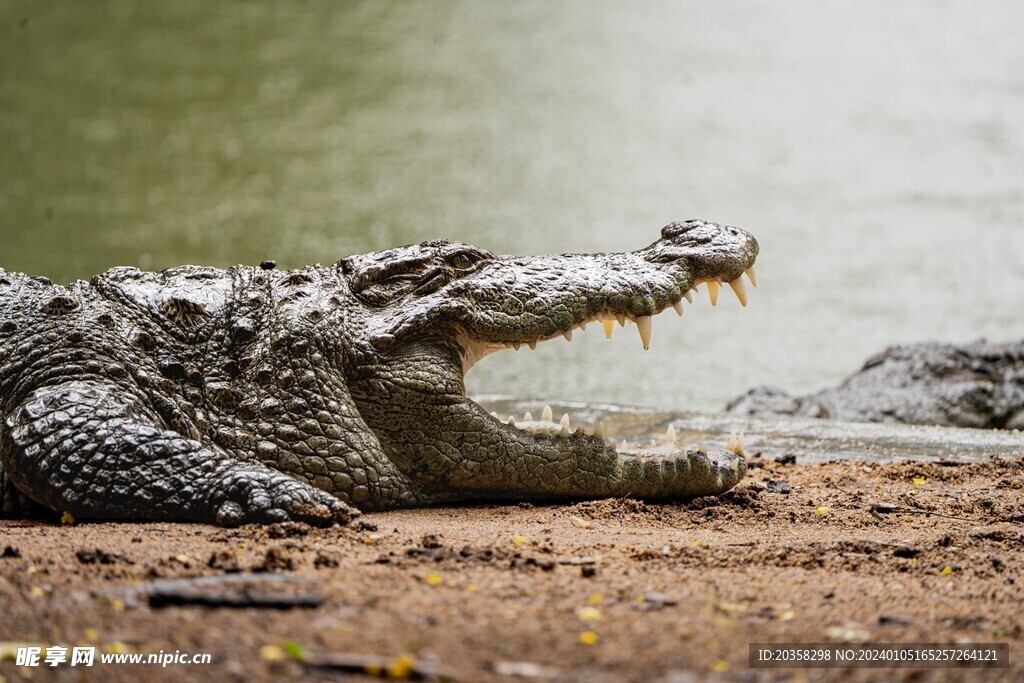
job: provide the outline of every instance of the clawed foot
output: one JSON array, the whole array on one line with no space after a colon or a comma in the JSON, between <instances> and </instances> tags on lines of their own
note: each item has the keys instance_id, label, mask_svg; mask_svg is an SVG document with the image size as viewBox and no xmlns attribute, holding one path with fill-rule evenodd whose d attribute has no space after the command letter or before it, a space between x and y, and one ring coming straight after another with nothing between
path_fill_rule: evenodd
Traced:
<instances>
[{"instance_id":1,"label":"clawed foot","mask_svg":"<svg viewBox=\"0 0 1024 683\"><path fill-rule=\"evenodd\" d=\"M328 526L334 523L345 524L360 514L358 510L347 505L332 495L278 472L272 471L246 471L233 474L220 493L219 501L215 508L215 521L222 526L235 526L246 523L304 522L315 526Z\"/></svg>"}]
</instances>

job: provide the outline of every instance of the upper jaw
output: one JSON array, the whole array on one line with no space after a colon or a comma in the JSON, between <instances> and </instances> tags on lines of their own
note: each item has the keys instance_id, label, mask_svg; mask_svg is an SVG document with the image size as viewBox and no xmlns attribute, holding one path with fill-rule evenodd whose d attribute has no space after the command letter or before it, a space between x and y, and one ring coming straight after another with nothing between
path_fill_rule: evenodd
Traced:
<instances>
[{"instance_id":1,"label":"upper jaw","mask_svg":"<svg viewBox=\"0 0 1024 683\"><path fill-rule=\"evenodd\" d=\"M552 304L553 309L570 309L571 315L547 315L531 311L531 318L542 322L523 326L508 325L495 328L462 323L456 327L455 338L461 349L463 373L468 372L478 361L496 351L507 349L536 348L538 343L560 338L571 342L575 333L593 322L602 325L605 337L611 340L616 322L622 327L634 322L644 349L650 348L653 335L653 317L672 308L679 316L683 315L684 305L692 303L700 285L705 284L712 305L717 305L719 291L724 277L711 275L695 279L691 273L672 265L665 265L662 275L668 274L670 278L657 283L650 291L620 291L603 296L598 292L581 305L559 302ZM752 257L748 263L741 263L726 275L738 272L736 277L724 283L729 285L742 306L747 306L746 286L740 277L744 272L756 287L756 279Z\"/></svg>"},{"instance_id":2,"label":"upper jaw","mask_svg":"<svg viewBox=\"0 0 1024 683\"><path fill-rule=\"evenodd\" d=\"M542 334L532 337L522 334L514 341L487 339L476 336L462 327L457 328L455 338L461 350L462 368L464 374L485 357L497 351L508 349L519 350L524 347L535 349L539 343L561 338L571 343L575 332L585 330L590 323L600 323L606 339L612 339L616 322L621 328L631 323L635 325L644 349L650 349L653 337L653 317L670 309L674 310L679 316L683 315L685 303L692 303L697 292L696 287L704 283L713 306L717 304L720 282L716 280L701 280L677 299L669 301L666 305L658 306L651 313L638 315L617 310L611 306L605 306L601 311L572 322L568 327L553 334ZM746 307L747 295L744 283L738 280L729 283L740 304Z\"/></svg>"},{"instance_id":3,"label":"upper jaw","mask_svg":"<svg viewBox=\"0 0 1024 683\"><path fill-rule=\"evenodd\" d=\"M667 225L662 231L662 238L643 250L624 253L492 258L477 271L426 296L405 300L373 323L370 336L376 346L386 347L397 339L438 327L457 331L455 339L463 349L463 366L466 371L479 359L497 349L522 347L561 336L570 339L574 330L600 320L610 338L612 321L636 321L644 347L650 346L651 317L673 306L682 316L681 300L692 299L694 288L706 282L712 304L716 304L720 283L729 283L742 305L746 305L746 289L740 277L745 272L756 287L753 266L759 250L756 239L738 228L699 220Z\"/></svg>"}]
</instances>

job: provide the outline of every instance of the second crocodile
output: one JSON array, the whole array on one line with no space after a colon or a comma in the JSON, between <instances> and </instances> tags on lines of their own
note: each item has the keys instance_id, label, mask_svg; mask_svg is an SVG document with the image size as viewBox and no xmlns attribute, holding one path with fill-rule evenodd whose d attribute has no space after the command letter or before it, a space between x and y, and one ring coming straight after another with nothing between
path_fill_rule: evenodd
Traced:
<instances>
[{"instance_id":1,"label":"second crocodile","mask_svg":"<svg viewBox=\"0 0 1024 683\"><path fill-rule=\"evenodd\" d=\"M868 359L863 368L838 386L805 396L792 396L776 387L758 387L729 403L727 412L740 415L780 415L825 418L857 422L885 422L979 428L1024 429L1024 342L999 344L980 341L966 345L924 343L892 347Z\"/></svg>"}]
</instances>

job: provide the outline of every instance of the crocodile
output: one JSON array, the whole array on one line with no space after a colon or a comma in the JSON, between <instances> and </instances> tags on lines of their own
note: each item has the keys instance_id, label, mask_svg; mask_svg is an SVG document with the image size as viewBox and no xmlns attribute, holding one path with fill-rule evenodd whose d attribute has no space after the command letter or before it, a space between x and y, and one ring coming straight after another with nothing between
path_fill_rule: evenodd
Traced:
<instances>
[{"instance_id":1,"label":"crocodile","mask_svg":"<svg viewBox=\"0 0 1024 683\"><path fill-rule=\"evenodd\" d=\"M1024 429L1024 342L992 343L981 340L970 344L958 345L930 342L890 347L868 359L862 368L839 385L810 395L792 396L780 388L768 386L757 387L730 402L725 409L730 414L765 416L775 415L826 418L857 422L884 422L976 428Z\"/></svg>"},{"instance_id":2,"label":"crocodile","mask_svg":"<svg viewBox=\"0 0 1024 683\"><path fill-rule=\"evenodd\" d=\"M681 304L703 282L713 298L726 282L746 305L742 274L751 279L759 247L749 232L699 219L664 226L659 241L634 252L506 257L457 241L433 240L287 271L272 262L226 269L188 265L153 273L123 266L68 286L0 269L0 509L6 517L44 510L83 519L199 521L226 525L296 521L324 525L346 522L362 511L481 499L513 501L631 496L646 498L714 496L734 487L747 469L739 448L689 450L673 442L645 448L607 443L601 424L570 430L569 418L502 422L467 397L463 378L474 364L493 352L572 335L573 330L598 320L610 336L612 323L634 321L645 347L650 345L652 316Z\"/></svg>"}]
</instances>

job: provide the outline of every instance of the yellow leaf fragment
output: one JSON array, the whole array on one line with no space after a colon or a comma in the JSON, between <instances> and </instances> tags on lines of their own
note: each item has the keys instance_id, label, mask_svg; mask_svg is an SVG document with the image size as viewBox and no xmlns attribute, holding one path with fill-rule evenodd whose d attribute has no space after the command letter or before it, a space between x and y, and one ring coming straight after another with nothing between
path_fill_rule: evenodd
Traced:
<instances>
[{"instance_id":1,"label":"yellow leaf fragment","mask_svg":"<svg viewBox=\"0 0 1024 683\"><path fill-rule=\"evenodd\" d=\"M778 618L781 621L789 621L795 618L795 614L793 610L788 610L781 613Z\"/></svg>"},{"instance_id":2,"label":"yellow leaf fragment","mask_svg":"<svg viewBox=\"0 0 1024 683\"><path fill-rule=\"evenodd\" d=\"M815 509L814 512L816 515L823 516L830 514L831 508L827 506L820 506Z\"/></svg>"},{"instance_id":3,"label":"yellow leaf fragment","mask_svg":"<svg viewBox=\"0 0 1024 683\"><path fill-rule=\"evenodd\" d=\"M516 544L522 544L529 543L529 537L525 536L518 533L513 533L513 542Z\"/></svg>"},{"instance_id":4,"label":"yellow leaf fragment","mask_svg":"<svg viewBox=\"0 0 1024 683\"><path fill-rule=\"evenodd\" d=\"M280 646L268 644L263 646L259 649L260 658L266 661L284 661L286 657L285 651Z\"/></svg>"},{"instance_id":5,"label":"yellow leaf fragment","mask_svg":"<svg viewBox=\"0 0 1024 683\"><path fill-rule=\"evenodd\" d=\"M951 566L946 565L940 572L940 574L945 575L952 574L954 571Z\"/></svg>"},{"instance_id":6,"label":"yellow leaf fragment","mask_svg":"<svg viewBox=\"0 0 1024 683\"><path fill-rule=\"evenodd\" d=\"M113 597L109 600L110 606L116 611L122 611L125 609L125 605L124 601L119 598Z\"/></svg>"},{"instance_id":7,"label":"yellow leaf fragment","mask_svg":"<svg viewBox=\"0 0 1024 683\"><path fill-rule=\"evenodd\" d=\"M715 605L716 609L727 615L732 616L745 613L748 609L749 605L746 603L734 603L720 602Z\"/></svg>"},{"instance_id":8,"label":"yellow leaf fragment","mask_svg":"<svg viewBox=\"0 0 1024 683\"><path fill-rule=\"evenodd\" d=\"M37 586L32 586L29 591L32 596L37 597L41 597L44 595L44 591L41 587Z\"/></svg>"},{"instance_id":9,"label":"yellow leaf fragment","mask_svg":"<svg viewBox=\"0 0 1024 683\"><path fill-rule=\"evenodd\" d=\"M443 578L440 574L432 572L426 575L425 580L428 585L435 586L443 584Z\"/></svg>"},{"instance_id":10,"label":"yellow leaf fragment","mask_svg":"<svg viewBox=\"0 0 1024 683\"><path fill-rule=\"evenodd\" d=\"M76 520L72 513L68 511L63 511L61 518L61 525L71 525L75 524Z\"/></svg>"},{"instance_id":11,"label":"yellow leaf fragment","mask_svg":"<svg viewBox=\"0 0 1024 683\"><path fill-rule=\"evenodd\" d=\"M724 673L730 669L730 664L726 661L721 659L717 659L712 662L711 666L711 670L717 673Z\"/></svg>"},{"instance_id":12,"label":"yellow leaf fragment","mask_svg":"<svg viewBox=\"0 0 1024 683\"><path fill-rule=\"evenodd\" d=\"M849 622L843 626L833 626L826 629L825 633L828 638L848 642L867 641L871 636L870 632L855 622Z\"/></svg>"},{"instance_id":13,"label":"yellow leaf fragment","mask_svg":"<svg viewBox=\"0 0 1024 683\"><path fill-rule=\"evenodd\" d=\"M588 602L592 605L597 605L602 601L603 597L600 593L594 593L588 597Z\"/></svg>"},{"instance_id":14,"label":"yellow leaf fragment","mask_svg":"<svg viewBox=\"0 0 1024 683\"><path fill-rule=\"evenodd\" d=\"M911 480L914 487L920 486L926 482L926 478L922 476L920 477L915 477Z\"/></svg>"},{"instance_id":15,"label":"yellow leaf fragment","mask_svg":"<svg viewBox=\"0 0 1024 683\"><path fill-rule=\"evenodd\" d=\"M415 669L415 660L411 655L403 654L387 665L387 676L394 679L405 679L410 677L413 673Z\"/></svg>"},{"instance_id":16,"label":"yellow leaf fragment","mask_svg":"<svg viewBox=\"0 0 1024 683\"><path fill-rule=\"evenodd\" d=\"M598 634L593 631L588 630L580 632L579 637L579 642L587 646L591 646L597 643L598 639Z\"/></svg>"},{"instance_id":17,"label":"yellow leaf fragment","mask_svg":"<svg viewBox=\"0 0 1024 683\"><path fill-rule=\"evenodd\" d=\"M0 661L9 660L16 661L18 648L30 646L34 644L14 641L0 641Z\"/></svg>"},{"instance_id":18,"label":"yellow leaf fragment","mask_svg":"<svg viewBox=\"0 0 1024 683\"><path fill-rule=\"evenodd\" d=\"M570 517L570 519L573 525L581 528L588 529L593 529L593 523L590 521L577 516Z\"/></svg>"},{"instance_id":19,"label":"yellow leaf fragment","mask_svg":"<svg viewBox=\"0 0 1024 683\"><path fill-rule=\"evenodd\" d=\"M577 616L580 620L587 621L600 621L602 618L602 614L598 608L589 605L588 607L584 607L577 610Z\"/></svg>"}]
</instances>

